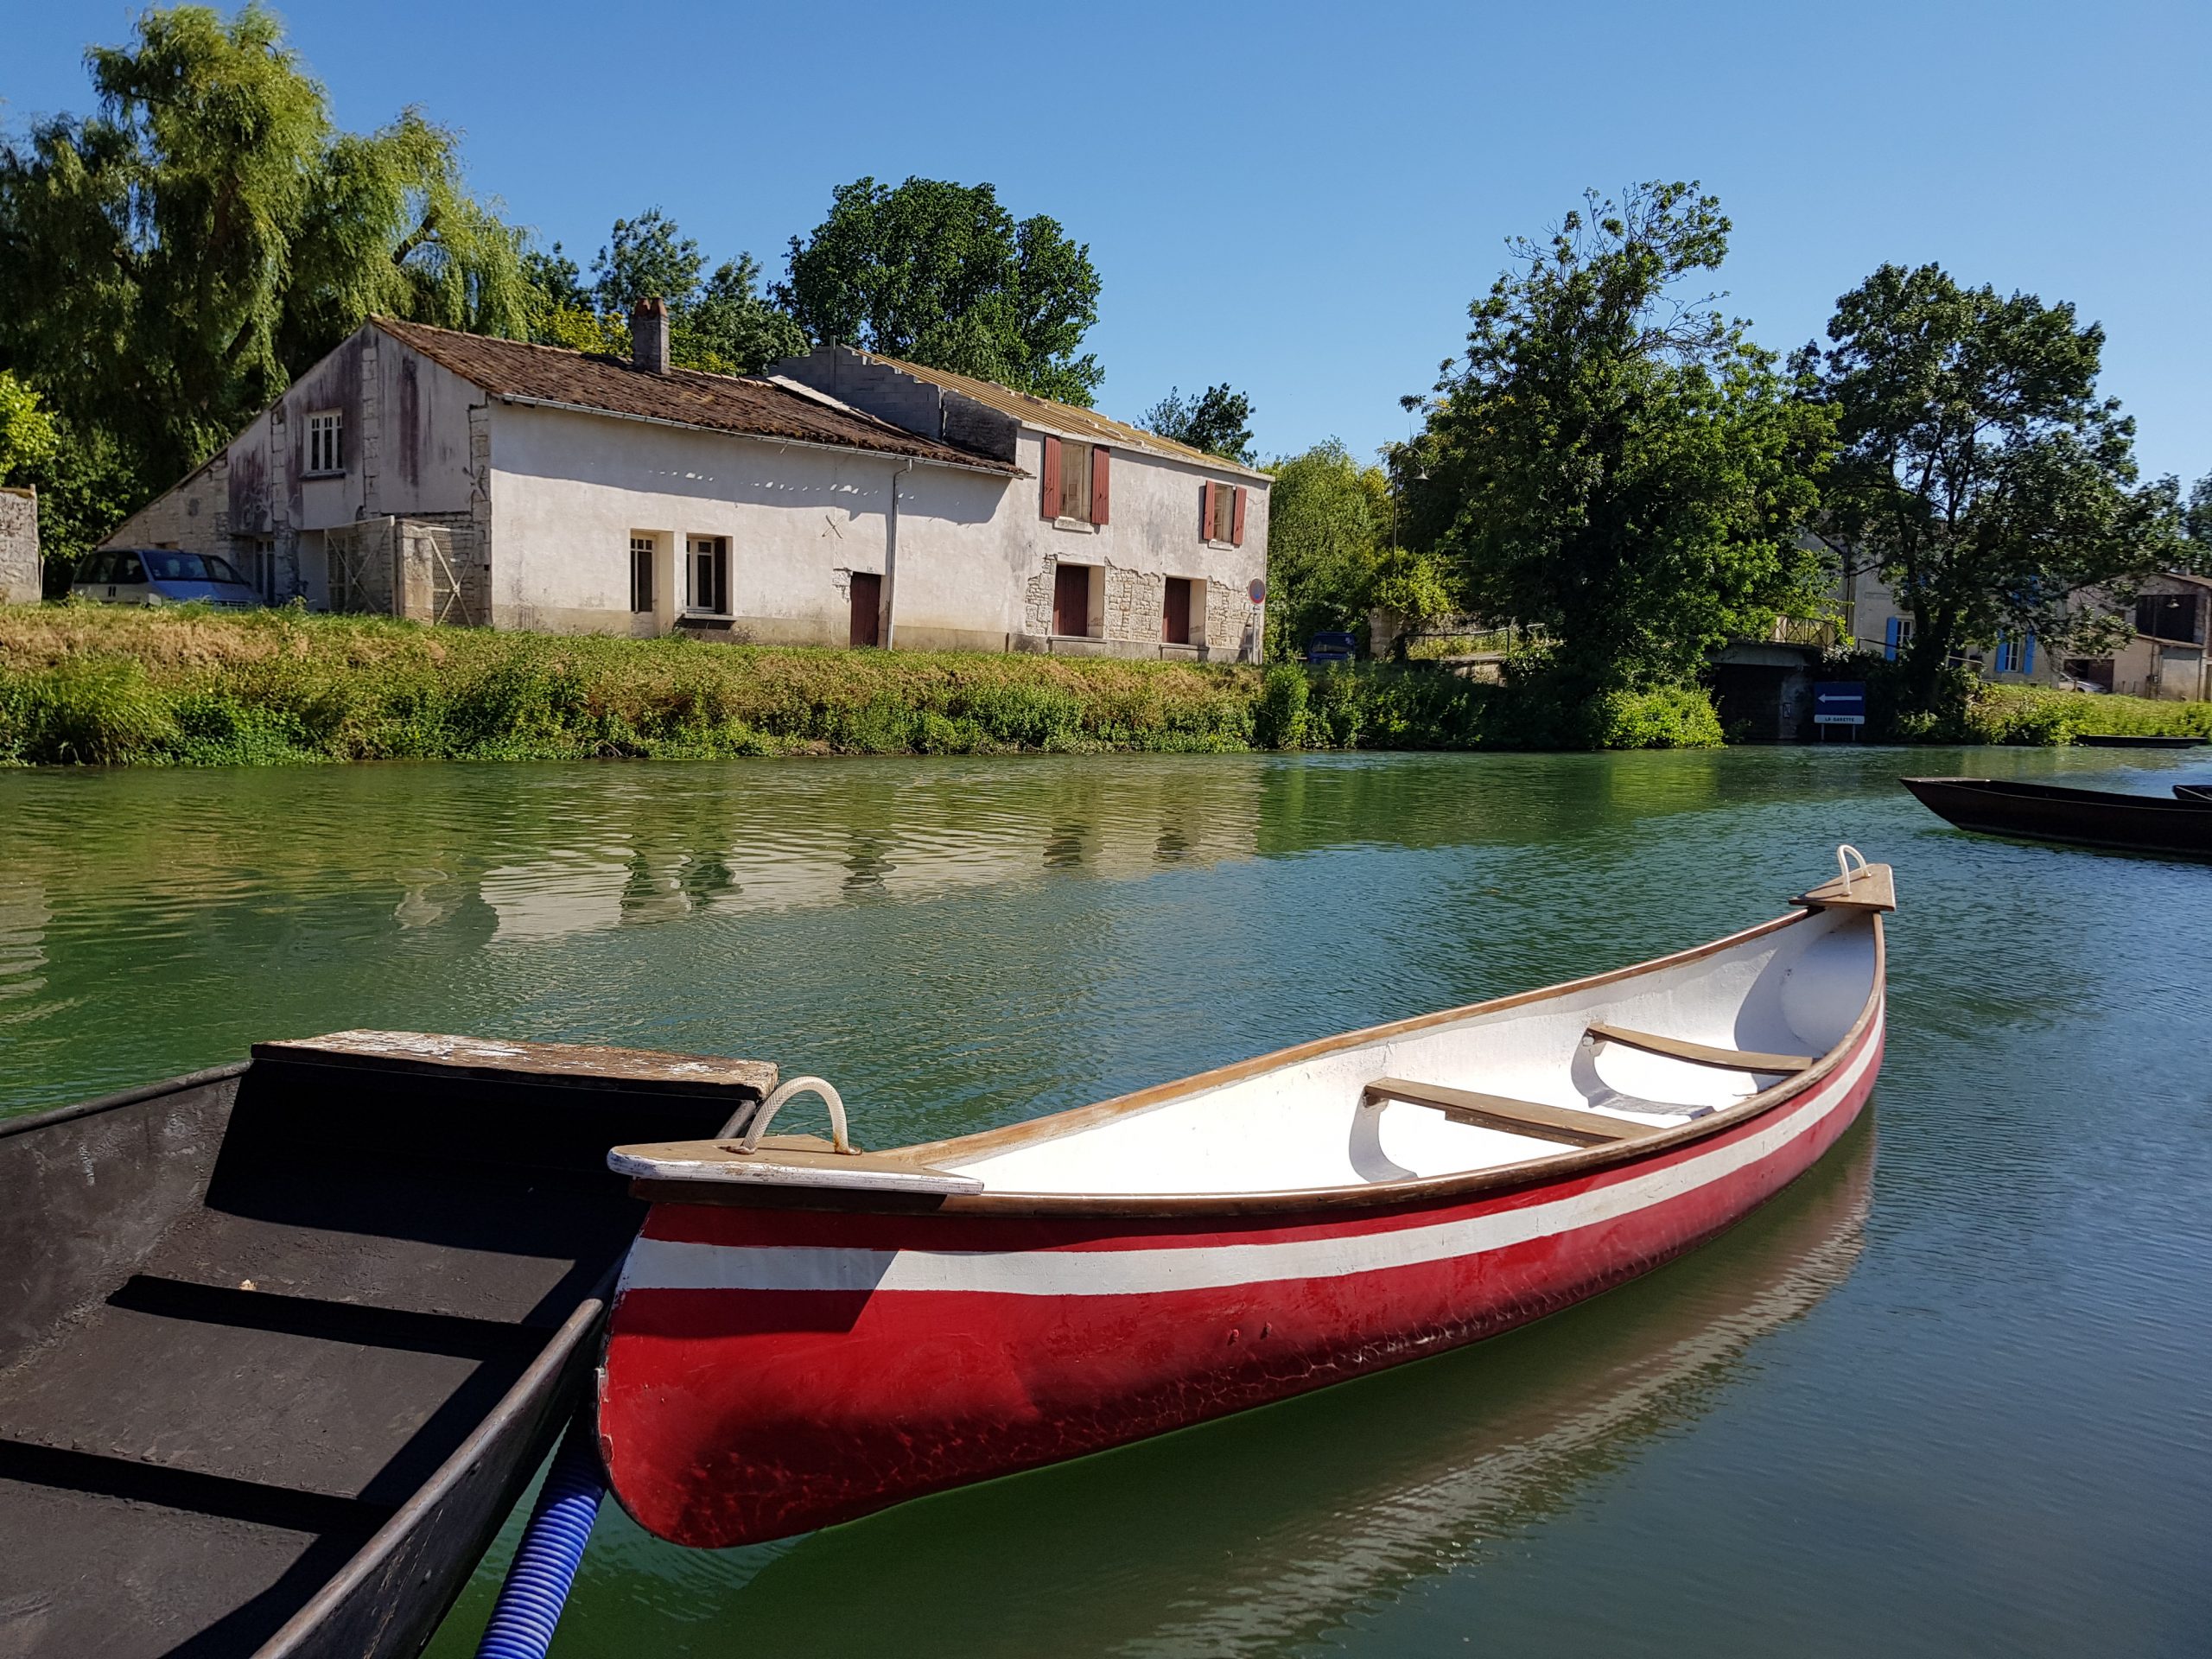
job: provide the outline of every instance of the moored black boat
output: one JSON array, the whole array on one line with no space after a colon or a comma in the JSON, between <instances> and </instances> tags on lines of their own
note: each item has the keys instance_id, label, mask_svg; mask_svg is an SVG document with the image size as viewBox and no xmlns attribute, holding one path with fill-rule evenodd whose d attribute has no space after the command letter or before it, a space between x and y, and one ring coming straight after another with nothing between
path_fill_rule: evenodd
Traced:
<instances>
[{"instance_id":1,"label":"moored black boat","mask_svg":"<svg viewBox=\"0 0 2212 1659\"><path fill-rule=\"evenodd\" d=\"M0 1124L0 1633L5 1655L411 1656L427 1642L583 1392L612 1280L645 1209L604 1166L611 1144L709 1135L774 1086L774 1068L751 1062L372 1032L256 1046L251 1061Z\"/></svg>"},{"instance_id":2,"label":"moored black boat","mask_svg":"<svg viewBox=\"0 0 2212 1659\"><path fill-rule=\"evenodd\" d=\"M2122 734L2094 734L2075 733L2069 740L2075 744L2089 747L2158 749L2181 749L2203 746L2207 740L2196 735L2159 735Z\"/></svg>"},{"instance_id":3,"label":"moored black boat","mask_svg":"<svg viewBox=\"0 0 2212 1659\"><path fill-rule=\"evenodd\" d=\"M2090 790L2042 784L1965 778L1907 778L1900 780L1924 805L1959 828L2000 836L2191 858L2212 859L2212 802Z\"/></svg>"},{"instance_id":4,"label":"moored black boat","mask_svg":"<svg viewBox=\"0 0 2212 1659\"><path fill-rule=\"evenodd\" d=\"M2174 795L2177 799L2212 803L2212 784L2177 784L2172 786Z\"/></svg>"}]
</instances>

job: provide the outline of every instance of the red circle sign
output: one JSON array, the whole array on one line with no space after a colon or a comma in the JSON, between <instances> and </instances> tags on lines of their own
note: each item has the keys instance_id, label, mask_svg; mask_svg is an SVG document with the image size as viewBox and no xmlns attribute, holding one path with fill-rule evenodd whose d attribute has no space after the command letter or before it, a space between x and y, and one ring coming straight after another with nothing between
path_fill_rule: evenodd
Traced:
<instances>
[{"instance_id":1,"label":"red circle sign","mask_svg":"<svg viewBox=\"0 0 2212 1659\"><path fill-rule=\"evenodd\" d=\"M1255 605L1264 603L1267 592L1267 586L1264 579L1255 578L1249 586L1248 593L1251 602Z\"/></svg>"}]
</instances>

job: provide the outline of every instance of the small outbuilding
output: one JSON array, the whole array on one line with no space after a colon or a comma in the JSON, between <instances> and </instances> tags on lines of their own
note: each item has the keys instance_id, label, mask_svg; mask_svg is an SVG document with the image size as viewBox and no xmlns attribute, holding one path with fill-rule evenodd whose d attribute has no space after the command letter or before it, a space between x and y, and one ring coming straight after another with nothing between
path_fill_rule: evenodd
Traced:
<instances>
[{"instance_id":1,"label":"small outbuilding","mask_svg":"<svg viewBox=\"0 0 2212 1659\"><path fill-rule=\"evenodd\" d=\"M105 545L181 548L228 556L270 602L396 614L437 623L652 636L681 630L734 641L1256 660L1262 632L1268 475L1077 409L982 382L831 346L745 378L672 367L664 308L648 301L632 316L633 356L624 359L375 318L322 359L213 458L120 526Z\"/></svg>"}]
</instances>

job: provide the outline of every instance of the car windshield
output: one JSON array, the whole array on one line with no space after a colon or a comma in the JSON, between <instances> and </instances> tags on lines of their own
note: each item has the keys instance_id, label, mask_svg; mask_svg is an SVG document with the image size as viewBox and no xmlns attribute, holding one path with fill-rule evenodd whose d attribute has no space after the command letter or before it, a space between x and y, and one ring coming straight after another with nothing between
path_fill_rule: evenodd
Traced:
<instances>
[{"instance_id":1,"label":"car windshield","mask_svg":"<svg viewBox=\"0 0 2212 1659\"><path fill-rule=\"evenodd\" d=\"M242 580L233 568L219 556L156 549L142 553L152 580L168 582L204 582L239 583Z\"/></svg>"}]
</instances>

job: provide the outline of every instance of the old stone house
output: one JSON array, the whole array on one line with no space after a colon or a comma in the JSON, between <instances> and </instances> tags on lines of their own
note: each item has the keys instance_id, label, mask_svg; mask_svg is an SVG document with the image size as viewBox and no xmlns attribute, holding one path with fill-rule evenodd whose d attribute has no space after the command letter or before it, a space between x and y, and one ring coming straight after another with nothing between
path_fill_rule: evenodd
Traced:
<instances>
[{"instance_id":1,"label":"old stone house","mask_svg":"<svg viewBox=\"0 0 2212 1659\"><path fill-rule=\"evenodd\" d=\"M364 325L199 470L118 527L107 546L171 546L228 556L270 601L504 627L648 636L683 630L738 641L1253 658L1261 633L1268 476L1076 408L835 346L745 378L671 367L665 310L650 301L633 317L634 356L626 360L378 319Z\"/></svg>"},{"instance_id":2,"label":"old stone house","mask_svg":"<svg viewBox=\"0 0 2212 1659\"><path fill-rule=\"evenodd\" d=\"M2145 582L2134 605L2133 633L2096 656L2063 655L2050 651L2031 634L1971 648L1967 658L1985 679L1998 683L2090 687L2109 692L2165 700L2197 700L2212 697L2212 657L2208 657L2208 640L2212 640L2212 580L2168 571ZM1913 621L1877 574L1847 560L1836 594L1845 632L1860 649L1878 650L1894 661L1912 638Z\"/></svg>"}]
</instances>

